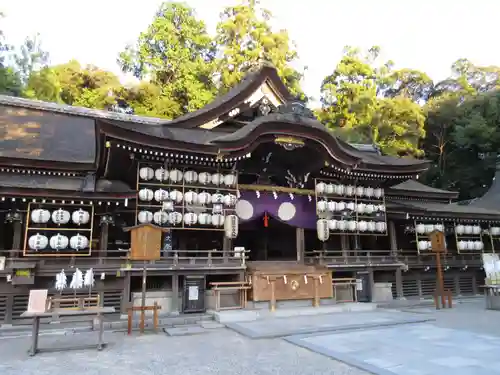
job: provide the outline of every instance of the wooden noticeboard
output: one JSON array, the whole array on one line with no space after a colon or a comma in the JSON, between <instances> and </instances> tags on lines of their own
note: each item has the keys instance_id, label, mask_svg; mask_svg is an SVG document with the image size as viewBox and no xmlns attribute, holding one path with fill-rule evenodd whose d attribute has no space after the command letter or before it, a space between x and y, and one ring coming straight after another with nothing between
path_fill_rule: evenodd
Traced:
<instances>
[{"instance_id":1,"label":"wooden noticeboard","mask_svg":"<svg viewBox=\"0 0 500 375\"><path fill-rule=\"evenodd\" d=\"M132 260L141 260L145 261L152 260L159 260L161 255L162 233L170 230L150 224L143 224L132 227L124 228L124 231L131 232L131 247L129 257Z\"/></svg>"},{"instance_id":2,"label":"wooden noticeboard","mask_svg":"<svg viewBox=\"0 0 500 375\"><path fill-rule=\"evenodd\" d=\"M442 253L446 251L446 245L445 236L443 232L435 230L436 231L431 232L429 236L431 241L431 248L433 252L438 253Z\"/></svg>"}]
</instances>

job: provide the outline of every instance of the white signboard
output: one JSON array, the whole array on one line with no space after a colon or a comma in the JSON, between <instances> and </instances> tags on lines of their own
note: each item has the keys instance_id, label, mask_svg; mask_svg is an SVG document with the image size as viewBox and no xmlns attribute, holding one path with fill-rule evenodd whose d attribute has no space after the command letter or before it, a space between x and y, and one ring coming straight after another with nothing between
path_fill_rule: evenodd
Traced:
<instances>
[{"instance_id":1,"label":"white signboard","mask_svg":"<svg viewBox=\"0 0 500 375\"><path fill-rule=\"evenodd\" d=\"M362 279L356 279L356 290L358 291L362 291L363 289L363 284Z\"/></svg>"},{"instance_id":2,"label":"white signboard","mask_svg":"<svg viewBox=\"0 0 500 375\"><path fill-rule=\"evenodd\" d=\"M192 301L198 300L199 296L199 291L198 286L189 286L188 293L188 298L191 302Z\"/></svg>"}]
</instances>

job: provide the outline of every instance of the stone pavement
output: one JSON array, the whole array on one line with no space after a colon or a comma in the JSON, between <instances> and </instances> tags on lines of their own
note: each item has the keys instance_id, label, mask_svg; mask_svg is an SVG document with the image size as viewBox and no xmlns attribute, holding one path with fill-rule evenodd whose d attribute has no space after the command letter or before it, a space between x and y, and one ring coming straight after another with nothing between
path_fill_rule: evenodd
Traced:
<instances>
[{"instance_id":1,"label":"stone pavement","mask_svg":"<svg viewBox=\"0 0 500 375\"><path fill-rule=\"evenodd\" d=\"M207 333L189 336L180 336L170 337L165 334L150 334L129 337L121 333L105 332L105 340L109 343L109 347L101 352L91 350L67 352L44 353L33 357L28 357L29 338L0 339L0 375L65 375L69 373L77 375L166 375L331 375L367 375L367 373L287 342L280 339L251 340L225 328L207 329ZM81 333L72 335L46 336L41 338L41 347L54 346L63 346L68 344L96 342L96 334Z\"/></svg>"}]
</instances>

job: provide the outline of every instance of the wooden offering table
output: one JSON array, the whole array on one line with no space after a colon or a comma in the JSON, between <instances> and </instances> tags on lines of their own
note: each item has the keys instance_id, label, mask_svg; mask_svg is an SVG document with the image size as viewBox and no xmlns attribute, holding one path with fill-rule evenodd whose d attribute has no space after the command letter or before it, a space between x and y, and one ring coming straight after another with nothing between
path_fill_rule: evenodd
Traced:
<instances>
[{"instance_id":1,"label":"wooden offering table","mask_svg":"<svg viewBox=\"0 0 500 375\"><path fill-rule=\"evenodd\" d=\"M270 310L274 311L276 307L276 301L283 300L300 300L309 299L313 301L313 306L317 307L321 298L333 298L332 273L326 267L305 265L295 262L249 262L248 267L252 288L252 301L270 301Z\"/></svg>"},{"instance_id":2,"label":"wooden offering table","mask_svg":"<svg viewBox=\"0 0 500 375\"><path fill-rule=\"evenodd\" d=\"M115 309L112 307L95 307L85 310L72 310L62 309L58 311L46 312L32 312L28 311L23 313L20 317L27 318L32 318L32 345L29 351L30 356L34 356L41 351L38 347L38 342L40 323L40 319L44 318L61 317L75 317L88 316L95 317L99 320L98 340L97 344L77 347L67 347L66 350L78 349L97 348L98 351L102 350L105 344L103 342L103 315L115 313ZM51 350L61 350L62 348L50 349Z\"/></svg>"}]
</instances>

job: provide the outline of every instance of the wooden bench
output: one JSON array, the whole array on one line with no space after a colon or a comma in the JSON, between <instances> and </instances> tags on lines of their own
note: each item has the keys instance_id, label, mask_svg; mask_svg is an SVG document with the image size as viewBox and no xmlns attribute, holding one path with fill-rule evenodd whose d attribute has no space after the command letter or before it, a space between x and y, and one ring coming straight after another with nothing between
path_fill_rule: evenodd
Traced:
<instances>
[{"instance_id":1,"label":"wooden bench","mask_svg":"<svg viewBox=\"0 0 500 375\"><path fill-rule=\"evenodd\" d=\"M232 282L211 282L210 285L214 293L215 299L215 311L238 309L246 308L247 304L247 291L252 288L248 281L236 281ZM230 290L234 290L238 291L239 295L239 305L235 306L223 307L220 306L220 291L228 291Z\"/></svg>"},{"instance_id":2,"label":"wooden bench","mask_svg":"<svg viewBox=\"0 0 500 375\"><path fill-rule=\"evenodd\" d=\"M332 281L334 292L334 297L336 302L357 302L357 279L355 278L333 278ZM352 298L347 300L341 300L337 299L337 287L343 287L347 289L350 289L350 293L352 294Z\"/></svg>"},{"instance_id":3,"label":"wooden bench","mask_svg":"<svg viewBox=\"0 0 500 375\"><path fill-rule=\"evenodd\" d=\"M48 297L46 311L69 310L86 310L100 307L100 300L99 295L95 296L96 297L91 296L83 297L62 297L64 296L56 297Z\"/></svg>"}]
</instances>

